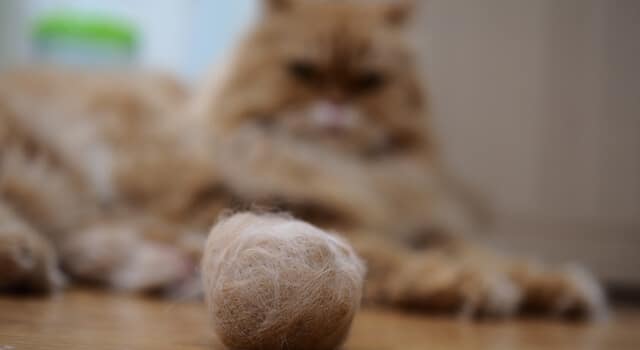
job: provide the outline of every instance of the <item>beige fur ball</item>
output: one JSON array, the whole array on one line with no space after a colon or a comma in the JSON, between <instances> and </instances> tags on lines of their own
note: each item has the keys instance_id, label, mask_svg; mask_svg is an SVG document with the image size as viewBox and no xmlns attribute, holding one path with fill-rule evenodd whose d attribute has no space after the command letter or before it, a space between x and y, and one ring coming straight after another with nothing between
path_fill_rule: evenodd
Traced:
<instances>
[{"instance_id":1,"label":"beige fur ball","mask_svg":"<svg viewBox=\"0 0 640 350\"><path fill-rule=\"evenodd\" d=\"M214 227L207 241L202 267L203 283L206 301L213 318L215 330L221 341L229 348L245 350L262 349L276 350L281 349L330 350L339 347L344 341L361 300L365 270L362 262L346 242L307 223L280 216L241 213L222 220Z\"/></svg>"}]
</instances>

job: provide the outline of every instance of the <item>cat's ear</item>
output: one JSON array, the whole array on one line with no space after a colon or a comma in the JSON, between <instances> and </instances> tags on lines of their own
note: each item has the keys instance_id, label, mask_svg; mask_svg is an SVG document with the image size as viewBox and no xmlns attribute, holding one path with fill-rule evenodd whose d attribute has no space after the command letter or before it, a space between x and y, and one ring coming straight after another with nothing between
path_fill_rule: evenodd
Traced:
<instances>
[{"instance_id":1,"label":"cat's ear","mask_svg":"<svg viewBox=\"0 0 640 350\"><path fill-rule=\"evenodd\" d=\"M411 20L416 9L416 4L414 0L396 0L384 5L383 12L384 20L391 25L395 27L403 27L408 24Z\"/></svg>"},{"instance_id":2,"label":"cat's ear","mask_svg":"<svg viewBox=\"0 0 640 350\"><path fill-rule=\"evenodd\" d=\"M274 13L286 11L292 8L293 7L296 0L262 0L264 8L265 9L267 13Z\"/></svg>"}]
</instances>

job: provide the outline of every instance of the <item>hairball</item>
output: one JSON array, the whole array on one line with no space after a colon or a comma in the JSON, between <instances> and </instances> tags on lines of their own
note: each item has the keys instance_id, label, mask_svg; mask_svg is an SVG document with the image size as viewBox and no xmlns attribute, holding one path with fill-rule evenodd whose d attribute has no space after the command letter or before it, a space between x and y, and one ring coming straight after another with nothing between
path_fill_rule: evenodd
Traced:
<instances>
[{"instance_id":1,"label":"hairball","mask_svg":"<svg viewBox=\"0 0 640 350\"><path fill-rule=\"evenodd\" d=\"M242 213L223 219L213 228L207 241L202 264L203 284L206 302L212 317L215 331L220 340L230 349L247 350L262 349L277 350L281 349L330 350L337 348L345 341L355 314L359 308L363 289L365 267L349 244L339 237L327 233L309 224L283 216Z\"/></svg>"}]
</instances>

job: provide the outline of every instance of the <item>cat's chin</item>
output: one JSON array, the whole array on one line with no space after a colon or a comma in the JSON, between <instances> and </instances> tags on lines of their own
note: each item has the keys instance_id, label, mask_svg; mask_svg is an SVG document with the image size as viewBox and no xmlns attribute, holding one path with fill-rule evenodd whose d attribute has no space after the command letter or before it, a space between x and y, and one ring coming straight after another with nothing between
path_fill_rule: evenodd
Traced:
<instances>
[{"instance_id":1,"label":"cat's chin","mask_svg":"<svg viewBox=\"0 0 640 350\"><path fill-rule=\"evenodd\" d=\"M387 137L381 133L371 135L361 132L355 127L348 127L336 125L305 125L300 127L278 124L271 119L257 119L255 123L246 125L237 129L232 133L228 133L222 137L228 139L243 139L248 148L257 143L252 142L251 138L260 139L262 144L268 144L275 152L280 145L288 150L294 148L308 154L321 153L326 153L326 156L338 159L343 159L351 162L358 161L371 161L383 156L391 154L393 150Z\"/></svg>"}]
</instances>

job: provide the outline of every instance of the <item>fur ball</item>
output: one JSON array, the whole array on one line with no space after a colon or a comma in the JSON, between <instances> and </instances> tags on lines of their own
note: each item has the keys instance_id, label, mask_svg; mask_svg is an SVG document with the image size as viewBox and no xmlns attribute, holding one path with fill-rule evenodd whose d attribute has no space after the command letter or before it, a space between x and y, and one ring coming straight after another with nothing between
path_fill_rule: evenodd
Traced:
<instances>
[{"instance_id":1,"label":"fur ball","mask_svg":"<svg viewBox=\"0 0 640 350\"><path fill-rule=\"evenodd\" d=\"M246 350L259 349L283 349L330 350L339 347L344 341L348 333L354 316L360 305L365 273L364 265L346 242L309 224L281 216L243 213L221 220L213 229L207 241L202 267L203 282L206 301L212 316L215 331L222 342L229 348Z\"/></svg>"}]
</instances>

